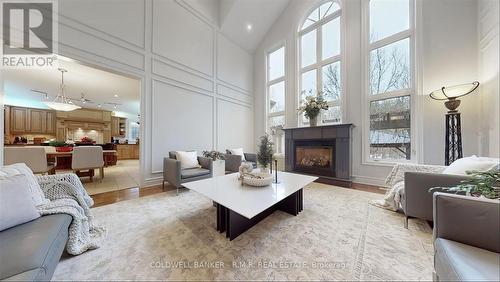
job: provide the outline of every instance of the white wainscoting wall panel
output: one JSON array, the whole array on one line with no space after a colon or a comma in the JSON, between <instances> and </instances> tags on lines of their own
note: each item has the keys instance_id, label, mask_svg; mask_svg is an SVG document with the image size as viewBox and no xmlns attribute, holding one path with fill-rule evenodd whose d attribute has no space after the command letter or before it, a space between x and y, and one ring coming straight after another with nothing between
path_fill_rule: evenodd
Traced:
<instances>
[{"instance_id":1,"label":"white wainscoting wall panel","mask_svg":"<svg viewBox=\"0 0 500 282\"><path fill-rule=\"evenodd\" d=\"M176 67L163 62L157 60L153 60L152 65L153 70L152 70L154 74L158 75L195 87L208 91L213 91L214 84L212 79L199 76Z\"/></svg>"},{"instance_id":2,"label":"white wainscoting wall panel","mask_svg":"<svg viewBox=\"0 0 500 282\"><path fill-rule=\"evenodd\" d=\"M254 152L254 144L253 140L248 138L249 132L247 131L253 129L253 109L249 107L220 99L217 99L217 112L218 128L221 128L218 132L218 148L224 151L230 148L243 148L245 152Z\"/></svg>"},{"instance_id":3,"label":"white wainscoting wall panel","mask_svg":"<svg viewBox=\"0 0 500 282\"><path fill-rule=\"evenodd\" d=\"M213 71L213 56L214 34L213 27L197 16L189 11L184 7L173 1L153 0L153 52L164 57L183 64L188 67L206 74L211 75Z\"/></svg>"},{"instance_id":4,"label":"white wainscoting wall panel","mask_svg":"<svg viewBox=\"0 0 500 282\"><path fill-rule=\"evenodd\" d=\"M248 151L255 151L252 83L253 79L252 55L220 35L217 25L210 17L210 10L196 11L200 6L189 0L162 0L126 1L118 3L114 0L93 1L91 5L85 0L59 1L59 54L91 66L137 78L141 81L141 155L141 186L147 186L161 183L163 159L172 150L202 150L218 149L223 150L229 147L243 147ZM208 3L199 3L205 9Z\"/></svg>"},{"instance_id":5,"label":"white wainscoting wall panel","mask_svg":"<svg viewBox=\"0 0 500 282\"><path fill-rule=\"evenodd\" d=\"M217 52L217 62L218 66L217 73L217 78L222 81L240 88L246 91L252 91L253 63L253 57L230 41L223 35L219 34L217 38L218 45Z\"/></svg>"},{"instance_id":6,"label":"white wainscoting wall panel","mask_svg":"<svg viewBox=\"0 0 500 282\"><path fill-rule=\"evenodd\" d=\"M213 140L214 126L212 118L213 114L213 97L154 80L153 83L153 104L152 111L153 119L152 124L153 128L159 130L153 130L152 141L152 155L154 156L152 166L153 172L159 172L163 170L163 158L160 156L168 156L168 151L179 150L196 150L200 153L213 147Z\"/></svg>"},{"instance_id":7,"label":"white wainscoting wall panel","mask_svg":"<svg viewBox=\"0 0 500 282\"><path fill-rule=\"evenodd\" d=\"M499 76L499 1L495 0L481 0L478 4L479 54L479 68L480 94L480 111L479 111L481 123L480 137L480 152L482 156L500 157L499 139L500 137L500 93L499 89L500 85Z\"/></svg>"},{"instance_id":8,"label":"white wainscoting wall panel","mask_svg":"<svg viewBox=\"0 0 500 282\"><path fill-rule=\"evenodd\" d=\"M64 18L93 29L97 33L103 33L116 39L122 40L141 48L144 48L145 40L144 32L145 28L145 0L127 0L113 1L91 1L90 5L88 1L73 1L59 1L59 9L63 12L60 18ZM109 20L114 16L119 17L119 20Z\"/></svg>"}]
</instances>

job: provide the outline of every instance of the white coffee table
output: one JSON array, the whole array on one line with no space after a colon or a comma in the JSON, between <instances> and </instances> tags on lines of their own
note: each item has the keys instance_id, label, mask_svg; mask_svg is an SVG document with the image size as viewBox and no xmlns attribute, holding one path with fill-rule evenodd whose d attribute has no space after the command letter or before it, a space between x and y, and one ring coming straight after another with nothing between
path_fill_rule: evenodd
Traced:
<instances>
[{"instance_id":1,"label":"white coffee table","mask_svg":"<svg viewBox=\"0 0 500 282\"><path fill-rule=\"evenodd\" d=\"M278 172L278 177L279 183L263 187L242 186L238 178L238 173L236 173L185 183L182 186L199 193L214 201L217 208L217 230L222 233L226 231L226 237L232 240L275 211L280 210L296 216L303 208L303 187L316 180L316 177L284 172Z\"/></svg>"}]
</instances>

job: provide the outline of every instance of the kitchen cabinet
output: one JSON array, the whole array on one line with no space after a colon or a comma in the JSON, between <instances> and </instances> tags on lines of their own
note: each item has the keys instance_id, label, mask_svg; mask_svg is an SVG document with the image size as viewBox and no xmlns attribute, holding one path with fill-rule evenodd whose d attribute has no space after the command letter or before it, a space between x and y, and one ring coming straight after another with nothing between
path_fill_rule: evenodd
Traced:
<instances>
[{"instance_id":1,"label":"kitchen cabinet","mask_svg":"<svg viewBox=\"0 0 500 282\"><path fill-rule=\"evenodd\" d=\"M28 131L28 110L27 108L17 107L11 107L10 114L11 114L10 119L10 131L15 133L20 132L18 133L23 133Z\"/></svg>"},{"instance_id":2,"label":"kitchen cabinet","mask_svg":"<svg viewBox=\"0 0 500 282\"><path fill-rule=\"evenodd\" d=\"M56 132L56 113L52 111L47 111L46 114L46 128L45 132L48 134L55 134Z\"/></svg>"},{"instance_id":3,"label":"kitchen cabinet","mask_svg":"<svg viewBox=\"0 0 500 282\"><path fill-rule=\"evenodd\" d=\"M139 154L140 156L139 149L139 145L137 144L119 144L116 146L117 154L117 159L119 160L134 159L139 159Z\"/></svg>"},{"instance_id":4,"label":"kitchen cabinet","mask_svg":"<svg viewBox=\"0 0 500 282\"><path fill-rule=\"evenodd\" d=\"M121 135L120 134L120 118L118 117L112 117L111 120L111 134L113 137Z\"/></svg>"},{"instance_id":5,"label":"kitchen cabinet","mask_svg":"<svg viewBox=\"0 0 500 282\"><path fill-rule=\"evenodd\" d=\"M42 110L34 109L30 109L28 110L29 122L29 128L27 131L35 133L45 133L46 127L46 111Z\"/></svg>"},{"instance_id":6,"label":"kitchen cabinet","mask_svg":"<svg viewBox=\"0 0 500 282\"><path fill-rule=\"evenodd\" d=\"M20 134L27 134L31 133L42 134L54 134L56 126L55 111L18 107L11 106L9 111L6 111L6 115L5 122L9 129L9 133ZM7 113L8 115L10 111L9 119L7 117Z\"/></svg>"},{"instance_id":7,"label":"kitchen cabinet","mask_svg":"<svg viewBox=\"0 0 500 282\"><path fill-rule=\"evenodd\" d=\"M72 111L67 112L57 111L57 118L65 120L83 121L108 123L111 122L111 112L109 111L98 110L82 108Z\"/></svg>"},{"instance_id":8,"label":"kitchen cabinet","mask_svg":"<svg viewBox=\"0 0 500 282\"><path fill-rule=\"evenodd\" d=\"M112 117L111 120L111 133L113 137L125 137L126 135L126 118L114 117Z\"/></svg>"}]
</instances>

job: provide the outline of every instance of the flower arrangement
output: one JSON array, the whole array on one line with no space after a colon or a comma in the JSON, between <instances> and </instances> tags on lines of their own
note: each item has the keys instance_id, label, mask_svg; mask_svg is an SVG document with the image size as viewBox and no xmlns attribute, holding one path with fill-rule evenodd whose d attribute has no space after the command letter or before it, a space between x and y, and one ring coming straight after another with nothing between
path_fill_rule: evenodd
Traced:
<instances>
[{"instance_id":1,"label":"flower arrangement","mask_svg":"<svg viewBox=\"0 0 500 282\"><path fill-rule=\"evenodd\" d=\"M203 151L202 154L204 157L212 159L213 161L220 160L224 160L225 158L223 153L218 151L213 150L211 151Z\"/></svg>"},{"instance_id":2,"label":"flower arrangement","mask_svg":"<svg viewBox=\"0 0 500 282\"><path fill-rule=\"evenodd\" d=\"M81 138L80 142L83 143L92 143L94 142L93 139L90 138L86 136L85 136Z\"/></svg>"},{"instance_id":3,"label":"flower arrangement","mask_svg":"<svg viewBox=\"0 0 500 282\"><path fill-rule=\"evenodd\" d=\"M69 146L66 142L62 141L50 141L49 144L49 146L56 147L65 147Z\"/></svg>"},{"instance_id":4,"label":"flower arrangement","mask_svg":"<svg viewBox=\"0 0 500 282\"><path fill-rule=\"evenodd\" d=\"M63 141L50 141L49 144L49 146L55 147L57 153L58 152L71 152L73 149L73 147L69 144Z\"/></svg>"},{"instance_id":5,"label":"flower arrangement","mask_svg":"<svg viewBox=\"0 0 500 282\"><path fill-rule=\"evenodd\" d=\"M310 93L304 98L304 105L298 108L299 113L303 113L310 121L310 126L315 126L317 123L317 117L321 110L328 110L329 108L327 101L323 97L322 92L318 93L318 95L314 95L312 90L307 91L303 90L301 94L303 97L306 93Z\"/></svg>"}]
</instances>

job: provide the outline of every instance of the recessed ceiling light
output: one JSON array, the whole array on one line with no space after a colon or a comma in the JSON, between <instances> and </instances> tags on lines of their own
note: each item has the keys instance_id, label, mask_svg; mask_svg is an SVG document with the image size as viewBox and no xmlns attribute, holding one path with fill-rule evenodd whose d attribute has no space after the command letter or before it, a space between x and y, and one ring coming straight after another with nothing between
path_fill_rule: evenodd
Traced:
<instances>
[{"instance_id":1,"label":"recessed ceiling light","mask_svg":"<svg viewBox=\"0 0 500 282\"><path fill-rule=\"evenodd\" d=\"M119 97L116 93L114 96L115 98L118 97Z\"/></svg>"},{"instance_id":2,"label":"recessed ceiling light","mask_svg":"<svg viewBox=\"0 0 500 282\"><path fill-rule=\"evenodd\" d=\"M251 31L253 27L252 24L247 24L246 27L247 30L250 31Z\"/></svg>"}]
</instances>

